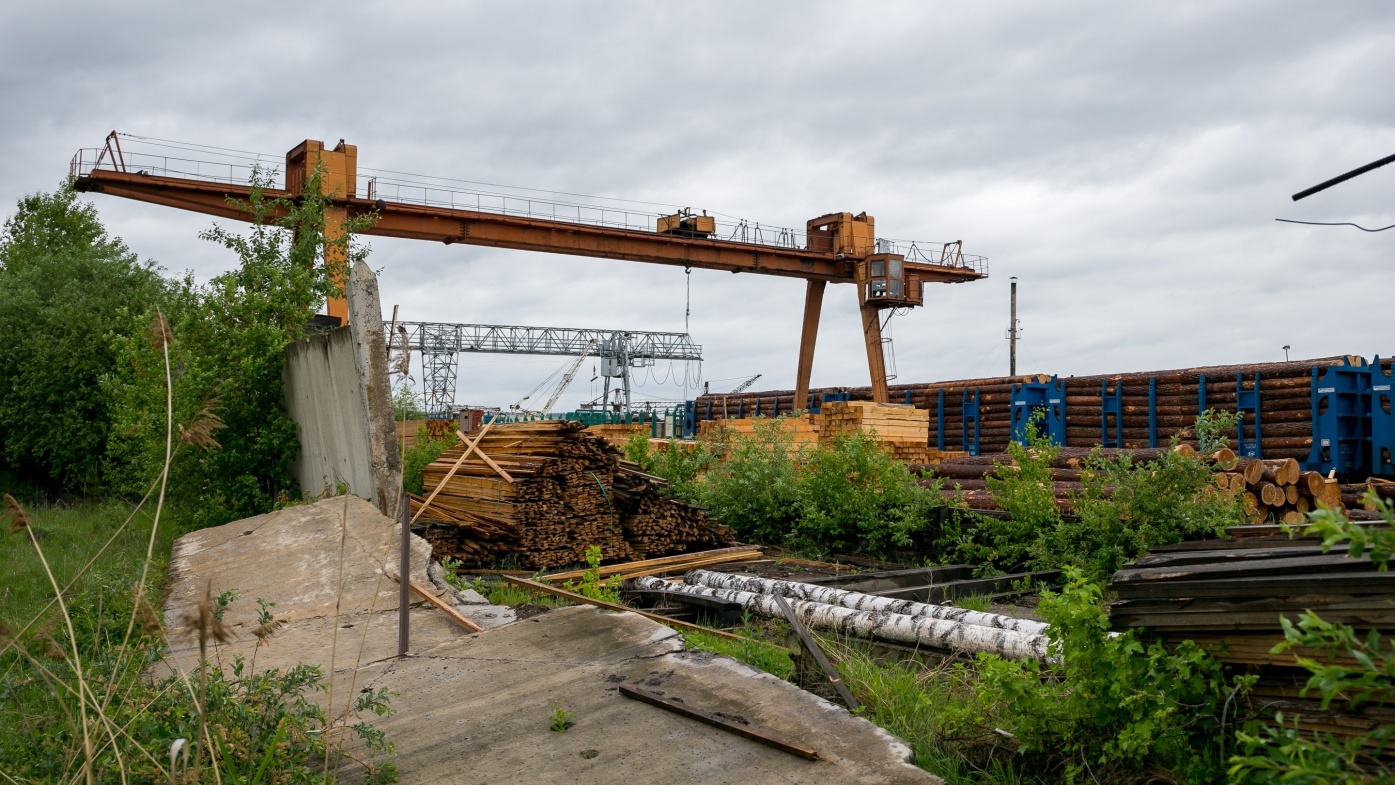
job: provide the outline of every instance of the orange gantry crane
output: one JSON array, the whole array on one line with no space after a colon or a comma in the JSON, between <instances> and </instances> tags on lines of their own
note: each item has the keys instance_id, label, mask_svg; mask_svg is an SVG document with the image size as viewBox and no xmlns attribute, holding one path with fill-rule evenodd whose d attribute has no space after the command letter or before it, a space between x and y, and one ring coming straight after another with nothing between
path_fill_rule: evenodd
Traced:
<instances>
[{"instance_id":1,"label":"orange gantry crane","mask_svg":"<svg viewBox=\"0 0 1395 785\"><path fill-rule=\"evenodd\" d=\"M825 286L829 283L856 284L874 401L888 403L881 310L923 305L925 283L958 283L987 277L986 260L962 254L962 243L928 244L877 239L873 218L865 213L832 213L808 221L803 239L788 230L775 232L743 222L719 233L716 218L681 210L672 215L646 214L644 226L578 205L552 202L548 210L514 206L490 193L444 197L445 190L387 181L382 188L376 177L360 182L356 146L341 141L330 150L321 141L305 140L285 155L285 189L264 189L267 197L298 196L321 166L320 187L331 202L326 219L326 233L333 238L348 218L371 213L377 218L365 233L371 235L584 256L796 278L807 281L795 396L797 409L807 405L810 376ZM112 131L103 147L81 150L71 162L76 190L111 195L237 220L250 218L228 198L247 199L252 185L233 165L208 167L202 162L165 155L139 157L119 144L124 136ZM326 305L330 316L347 321L347 304L333 299ZM576 218L565 215L575 207Z\"/></svg>"}]
</instances>

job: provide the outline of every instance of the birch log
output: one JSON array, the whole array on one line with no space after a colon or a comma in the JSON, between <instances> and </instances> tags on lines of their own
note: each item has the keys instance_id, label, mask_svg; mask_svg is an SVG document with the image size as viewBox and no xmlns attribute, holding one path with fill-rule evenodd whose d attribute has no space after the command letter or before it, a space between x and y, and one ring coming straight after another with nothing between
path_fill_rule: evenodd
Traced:
<instances>
[{"instance_id":1,"label":"birch log","mask_svg":"<svg viewBox=\"0 0 1395 785\"><path fill-rule=\"evenodd\" d=\"M788 602L801 622L810 627L960 652L989 653L1016 659L1031 658L1047 662L1049 641L1045 635L1027 635L1013 631L877 611L860 611L844 607L798 600ZM719 599L739 603L755 613L772 618L784 618L773 595L674 583L653 577L640 577L627 582L634 588L658 590Z\"/></svg>"},{"instance_id":2,"label":"birch log","mask_svg":"<svg viewBox=\"0 0 1395 785\"><path fill-rule=\"evenodd\" d=\"M927 618L1011 631L1030 635L1045 634L1048 627L1046 623L996 614L906 600L899 600L858 592L805 583L736 575L697 569L688 572L685 576L686 583L721 589L728 589L763 594L778 594L790 599L833 605L863 611L875 611L900 614L916 618Z\"/></svg>"}]
</instances>

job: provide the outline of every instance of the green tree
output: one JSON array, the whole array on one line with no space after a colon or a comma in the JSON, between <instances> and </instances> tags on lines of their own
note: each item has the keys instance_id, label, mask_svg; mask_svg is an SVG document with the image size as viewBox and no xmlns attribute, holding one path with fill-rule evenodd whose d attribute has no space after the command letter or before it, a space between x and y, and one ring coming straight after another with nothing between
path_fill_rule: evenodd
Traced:
<instances>
[{"instance_id":1,"label":"green tree","mask_svg":"<svg viewBox=\"0 0 1395 785\"><path fill-rule=\"evenodd\" d=\"M299 199L265 197L266 176L257 175L248 201L240 204L253 224L244 234L216 226L200 236L224 247L237 256L239 266L201 286L188 285L170 302L171 358L175 373L175 416L182 442L208 450L181 450L171 470L172 499L190 507L189 518L198 526L214 525L271 510L278 498L300 495L291 470L299 448L296 425L286 414L281 396L285 347L303 336L307 321L329 297L343 293L335 282L346 271L317 263L331 247L350 265L367 254L351 237L366 225L366 219L351 220L341 240L325 239L325 198L318 196L318 173ZM126 492L143 493L162 461L165 422L163 412L164 378L156 347L145 339L123 340L121 361L108 381L115 401L116 430L107 453L108 470ZM209 433L211 422L218 427L215 435Z\"/></svg>"},{"instance_id":2,"label":"green tree","mask_svg":"<svg viewBox=\"0 0 1395 785\"><path fill-rule=\"evenodd\" d=\"M95 490L102 484L101 464L112 426L110 393L100 382L112 370L123 339L144 332L150 310L174 288L151 262L142 263L120 240L107 235L92 204L79 201L70 183L53 192L32 194L21 199L0 235L0 357L0 467L6 467L20 482L83 492Z\"/></svg>"}]
</instances>

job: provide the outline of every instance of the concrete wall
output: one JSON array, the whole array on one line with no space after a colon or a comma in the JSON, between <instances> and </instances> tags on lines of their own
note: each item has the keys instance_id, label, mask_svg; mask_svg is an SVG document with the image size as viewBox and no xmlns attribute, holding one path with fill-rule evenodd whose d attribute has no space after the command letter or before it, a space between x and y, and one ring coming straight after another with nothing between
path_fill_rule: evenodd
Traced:
<instances>
[{"instance_id":1,"label":"concrete wall","mask_svg":"<svg viewBox=\"0 0 1395 785\"><path fill-rule=\"evenodd\" d=\"M335 489L340 482L346 483L353 494L372 499L376 488L369 443L368 416L360 392L351 328L346 326L293 343L287 350L284 374L284 397L289 416L298 423L301 448L294 471L302 490L313 495Z\"/></svg>"},{"instance_id":2,"label":"concrete wall","mask_svg":"<svg viewBox=\"0 0 1395 785\"><path fill-rule=\"evenodd\" d=\"M301 447L294 471L303 491L316 496L347 483L349 492L371 500L384 514L396 519L400 502L401 466L392 414L390 383L376 279L365 263L359 261L349 274L347 295L351 324L297 342L288 347L283 375L285 404L290 417L298 423Z\"/></svg>"}]
</instances>

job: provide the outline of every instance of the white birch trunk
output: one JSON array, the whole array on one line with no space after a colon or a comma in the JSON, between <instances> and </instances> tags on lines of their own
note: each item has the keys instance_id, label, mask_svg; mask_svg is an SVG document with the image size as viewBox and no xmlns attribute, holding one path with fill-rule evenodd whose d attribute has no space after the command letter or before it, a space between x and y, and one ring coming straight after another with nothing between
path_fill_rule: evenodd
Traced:
<instances>
[{"instance_id":1,"label":"white birch trunk","mask_svg":"<svg viewBox=\"0 0 1395 785\"><path fill-rule=\"evenodd\" d=\"M1002 615L885 597L805 583L736 575L698 569L687 572L685 579L686 583L764 594L778 594L787 598L839 606L856 610L889 612L919 618L936 619L1017 632L1029 635L1046 634L1049 625L1041 622Z\"/></svg>"},{"instance_id":2,"label":"white birch trunk","mask_svg":"<svg viewBox=\"0 0 1395 785\"><path fill-rule=\"evenodd\" d=\"M906 615L879 611L864 611L795 599L788 603L802 623L808 627L954 651L976 653L990 653L1015 659L1032 658L1044 661L1048 660L1048 639L1043 635L1027 635L1013 631L927 618L914 618ZM777 619L784 617L773 595L672 583L654 577L631 578L630 585L637 588L663 590L698 596L711 597L738 603L758 614Z\"/></svg>"}]
</instances>

